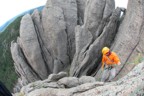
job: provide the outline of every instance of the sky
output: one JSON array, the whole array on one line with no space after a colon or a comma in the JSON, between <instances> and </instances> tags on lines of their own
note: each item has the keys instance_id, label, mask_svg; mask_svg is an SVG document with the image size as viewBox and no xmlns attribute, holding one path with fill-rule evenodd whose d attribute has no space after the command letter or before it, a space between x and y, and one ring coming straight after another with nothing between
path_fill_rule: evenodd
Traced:
<instances>
[{"instance_id":1,"label":"sky","mask_svg":"<svg viewBox=\"0 0 144 96\"><path fill-rule=\"evenodd\" d=\"M9 20L14 17L27 10L38 7L38 6L45 5L47 0L1 0L0 3L0 26L2 25ZM123 7L125 7L126 9L127 3L128 0L115 0L116 6Z\"/></svg>"}]
</instances>

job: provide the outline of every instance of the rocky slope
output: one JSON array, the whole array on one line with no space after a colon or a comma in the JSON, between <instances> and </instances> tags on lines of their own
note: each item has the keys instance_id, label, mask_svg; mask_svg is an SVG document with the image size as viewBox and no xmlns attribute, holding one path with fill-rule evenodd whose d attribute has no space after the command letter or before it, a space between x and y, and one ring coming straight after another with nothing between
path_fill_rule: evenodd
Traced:
<instances>
[{"instance_id":1,"label":"rocky slope","mask_svg":"<svg viewBox=\"0 0 144 96\"><path fill-rule=\"evenodd\" d=\"M20 28L20 35L17 39L17 42L11 42L11 51L14 62L15 68L20 76L17 86L15 91L20 91L21 87L38 80L43 80L47 78L50 74L54 73L56 74L62 71L67 71L70 76L78 77L79 78L83 76L93 76L98 80L101 75L100 69L101 65L101 49L105 46L109 47L118 54L122 62L121 66L117 68L117 77L121 74L125 68L126 64L132 60L140 53L141 53L143 57L143 37L144 31L143 27L144 7L144 0L131 0L128 2L128 6L127 10L123 8L115 8L115 0L47 0L46 4L41 13L37 9L31 15L27 14L22 18ZM115 85L112 86L115 88Z\"/></svg>"},{"instance_id":2,"label":"rocky slope","mask_svg":"<svg viewBox=\"0 0 144 96\"><path fill-rule=\"evenodd\" d=\"M96 81L94 77L87 76L83 76L79 78L73 77L67 77L67 75L65 72L61 72L57 74L51 74L48 78L48 79L41 81L37 81L33 83L28 84L28 85L23 87L20 92L15 94L14 96L18 96L22 95L27 96L143 96L144 94L144 76L143 78L144 72L144 62L138 64L133 70L124 77L119 80L115 82L109 82L105 83Z\"/></svg>"}]
</instances>

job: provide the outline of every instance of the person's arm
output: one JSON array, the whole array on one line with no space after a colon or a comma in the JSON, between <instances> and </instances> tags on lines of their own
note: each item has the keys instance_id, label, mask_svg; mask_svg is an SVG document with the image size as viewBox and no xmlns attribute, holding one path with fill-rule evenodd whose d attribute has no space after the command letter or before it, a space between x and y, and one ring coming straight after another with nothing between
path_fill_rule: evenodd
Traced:
<instances>
[{"instance_id":1,"label":"person's arm","mask_svg":"<svg viewBox=\"0 0 144 96\"><path fill-rule=\"evenodd\" d=\"M120 63L119 61L117 65L121 65L121 61Z\"/></svg>"},{"instance_id":2,"label":"person's arm","mask_svg":"<svg viewBox=\"0 0 144 96\"><path fill-rule=\"evenodd\" d=\"M119 58L117 54L115 52L114 54L114 61L117 65L121 65L120 59Z\"/></svg>"}]
</instances>

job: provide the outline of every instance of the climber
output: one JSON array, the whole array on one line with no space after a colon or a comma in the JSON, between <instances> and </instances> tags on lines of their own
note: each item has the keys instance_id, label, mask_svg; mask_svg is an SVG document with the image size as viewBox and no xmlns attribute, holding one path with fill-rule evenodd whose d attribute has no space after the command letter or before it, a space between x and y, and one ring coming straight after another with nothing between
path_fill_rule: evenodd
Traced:
<instances>
[{"instance_id":1,"label":"climber","mask_svg":"<svg viewBox=\"0 0 144 96\"><path fill-rule=\"evenodd\" d=\"M108 82L111 82L112 80L116 75L116 69L115 68L116 66L121 64L120 60L116 53L115 52L111 52L109 48L108 47L104 47L102 50L103 57L102 58L102 68L103 72L101 80L103 82L105 82L108 78Z\"/></svg>"}]
</instances>

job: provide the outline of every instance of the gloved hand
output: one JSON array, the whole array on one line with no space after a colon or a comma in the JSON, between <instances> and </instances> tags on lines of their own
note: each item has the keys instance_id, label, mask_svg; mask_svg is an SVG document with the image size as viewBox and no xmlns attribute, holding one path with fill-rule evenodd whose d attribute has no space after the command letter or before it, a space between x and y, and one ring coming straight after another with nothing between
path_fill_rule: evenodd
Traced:
<instances>
[{"instance_id":1,"label":"gloved hand","mask_svg":"<svg viewBox=\"0 0 144 96\"><path fill-rule=\"evenodd\" d=\"M121 61L120 63L119 61L117 65L121 65Z\"/></svg>"}]
</instances>

